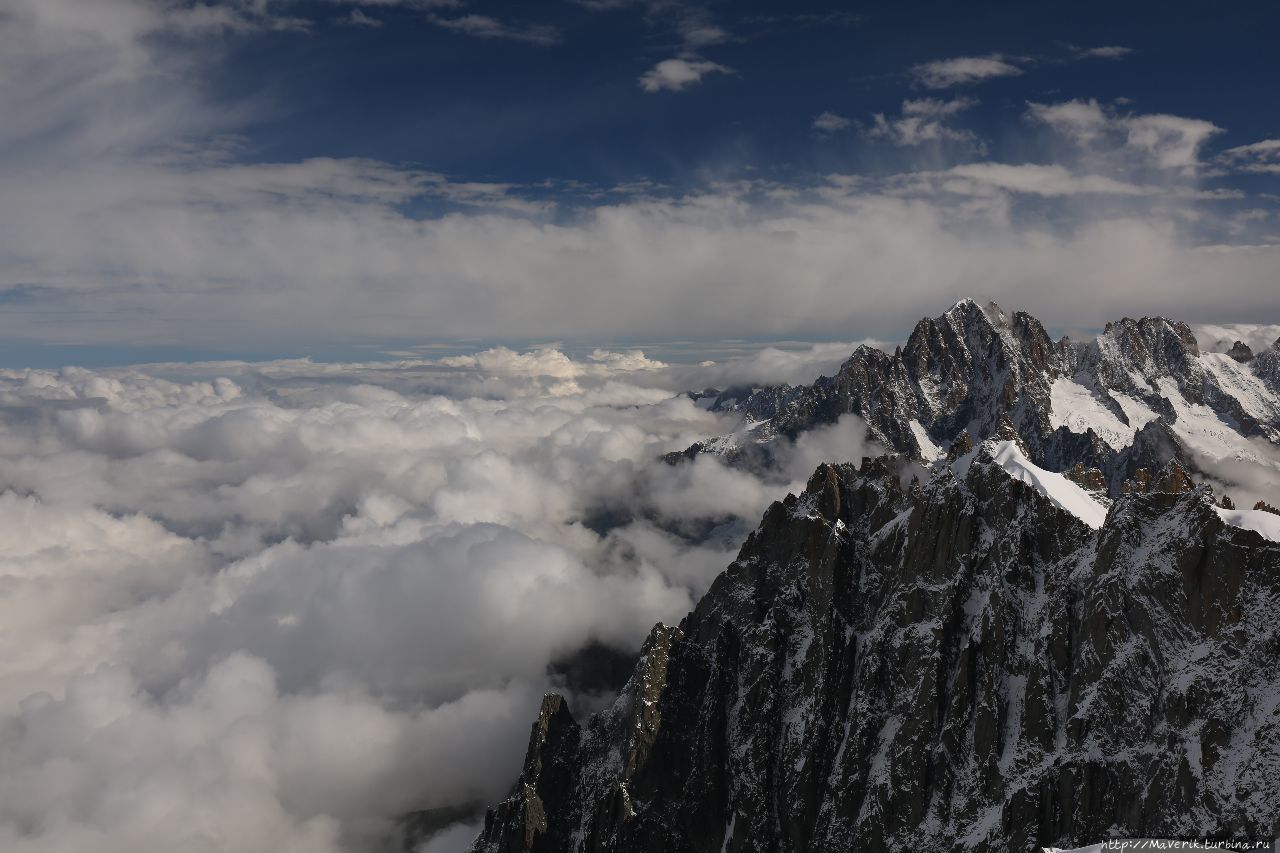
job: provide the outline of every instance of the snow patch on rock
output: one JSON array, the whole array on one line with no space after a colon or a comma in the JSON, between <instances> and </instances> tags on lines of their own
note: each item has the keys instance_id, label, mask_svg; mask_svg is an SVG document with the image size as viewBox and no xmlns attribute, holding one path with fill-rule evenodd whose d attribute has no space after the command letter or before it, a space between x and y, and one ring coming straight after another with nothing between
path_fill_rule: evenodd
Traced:
<instances>
[{"instance_id":1,"label":"snow patch on rock","mask_svg":"<svg viewBox=\"0 0 1280 853\"><path fill-rule=\"evenodd\" d=\"M1237 399L1243 410L1253 417L1265 422L1280 419L1280 402L1263 381L1247 366L1239 363L1227 355L1219 353L1205 353L1200 356L1200 362L1215 379L1221 389Z\"/></svg>"},{"instance_id":2,"label":"snow patch on rock","mask_svg":"<svg viewBox=\"0 0 1280 853\"><path fill-rule=\"evenodd\" d=\"M933 462L945 457L946 453L930 437L918 420L912 419L909 424L914 437L919 445L922 457L927 462Z\"/></svg>"},{"instance_id":3,"label":"snow patch on rock","mask_svg":"<svg viewBox=\"0 0 1280 853\"><path fill-rule=\"evenodd\" d=\"M1064 426L1073 433L1084 434L1091 428L1105 442L1114 449L1119 450L1132 444L1135 432L1147 421L1136 422L1131 418L1128 424L1107 407L1097 393L1079 382L1065 378L1058 378L1052 383L1050 396L1051 406L1049 414L1051 426L1055 428ZM1145 420L1155 417L1154 413L1147 409L1151 416ZM1127 416L1129 411L1121 404Z\"/></svg>"},{"instance_id":4,"label":"snow patch on rock","mask_svg":"<svg viewBox=\"0 0 1280 853\"><path fill-rule=\"evenodd\" d=\"M1072 514L1093 529L1100 529L1106 520L1108 509L1082 488L1063 475L1045 470L1035 465L1024 455L1015 442L1006 440L994 444L991 449L992 456L995 462L1014 478L1030 485L1059 507Z\"/></svg>"},{"instance_id":5,"label":"snow patch on rock","mask_svg":"<svg viewBox=\"0 0 1280 853\"><path fill-rule=\"evenodd\" d=\"M1224 522L1229 525L1253 531L1272 541L1280 542L1280 516L1263 510L1230 510L1215 506L1215 511Z\"/></svg>"}]
</instances>

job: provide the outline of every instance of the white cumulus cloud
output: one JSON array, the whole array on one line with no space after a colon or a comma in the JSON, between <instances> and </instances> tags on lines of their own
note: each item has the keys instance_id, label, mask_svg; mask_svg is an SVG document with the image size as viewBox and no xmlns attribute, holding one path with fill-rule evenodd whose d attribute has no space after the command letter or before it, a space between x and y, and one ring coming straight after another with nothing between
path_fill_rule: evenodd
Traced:
<instances>
[{"instance_id":1,"label":"white cumulus cloud","mask_svg":"<svg viewBox=\"0 0 1280 853\"><path fill-rule=\"evenodd\" d=\"M904 101L899 116L889 116L883 113L873 114L874 123L867 131L868 136L885 139L897 145L906 146L917 146L931 142L949 141L981 147L974 133L967 129L954 127L951 123L958 114L970 109L977 103L976 99L961 97L947 100L931 98L912 99Z\"/></svg>"},{"instance_id":2,"label":"white cumulus cloud","mask_svg":"<svg viewBox=\"0 0 1280 853\"><path fill-rule=\"evenodd\" d=\"M660 61L639 78L639 85L645 91L651 93L662 91L680 91L701 82L706 75L716 73L730 73L731 69L718 63L695 57L682 58L677 57Z\"/></svg>"},{"instance_id":3,"label":"white cumulus cloud","mask_svg":"<svg viewBox=\"0 0 1280 853\"><path fill-rule=\"evenodd\" d=\"M1095 100L1074 100L1055 104L1030 104L1028 116L1072 138L1081 146L1122 150L1158 168L1193 173L1200 166L1199 153L1205 142L1223 130L1210 121L1165 114L1128 114L1106 109Z\"/></svg>"},{"instance_id":4,"label":"white cumulus cloud","mask_svg":"<svg viewBox=\"0 0 1280 853\"><path fill-rule=\"evenodd\" d=\"M524 352L495 348L460 357L348 364L230 362L137 368L0 371L0 620L0 846L7 850L352 851L392 843L398 817L416 808L469 807L500 798L516 772L541 692L558 684L548 666L592 642L633 653L654 622L679 620L724 565L767 504L804 480L815 456L804 442L775 481L766 482L708 459L672 467L658 456L736 426L678 394L685 382L706 384L731 375L750 383L783 372L809 382L835 355L819 348L725 361L707 368L663 364L639 351L595 350L579 361L549 347ZM834 443L856 458L864 443L855 424ZM473 827L466 821L431 843L456 845ZM571 694L589 708L594 696Z\"/></svg>"}]
</instances>

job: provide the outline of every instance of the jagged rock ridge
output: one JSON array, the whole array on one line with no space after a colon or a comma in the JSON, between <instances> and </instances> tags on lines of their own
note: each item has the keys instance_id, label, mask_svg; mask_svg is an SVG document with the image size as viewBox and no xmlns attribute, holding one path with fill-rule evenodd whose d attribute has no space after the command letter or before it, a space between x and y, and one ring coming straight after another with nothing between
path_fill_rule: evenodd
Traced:
<instances>
[{"instance_id":1,"label":"jagged rock ridge","mask_svg":"<svg viewBox=\"0 0 1280 853\"><path fill-rule=\"evenodd\" d=\"M744 426L734 434L700 442L670 460L710 452L750 464L768 464L775 442L854 413L866 422L871 436L892 450L926 463L938 461L962 435L975 444L993 436L1006 422L1016 431L1039 466L1062 472L1076 465L1101 471L1113 495L1140 469L1156 470L1171 461L1194 467L1196 456L1262 461L1247 440L1253 436L1280 443L1280 350L1274 347L1247 359L1238 347L1231 354L1201 353L1187 324L1160 318L1125 319L1109 324L1093 341L1051 340L1038 320L1022 311L1008 316L997 306L963 299L939 318L920 320L905 345L892 354L867 346L859 347L833 377L821 377L811 386L772 386L692 395L710 409L740 413Z\"/></svg>"},{"instance_id":2,"label":"jagged rock ridge","mask_svg":"<svg viewBox=\"0 0 1280 853\"><path fill-rule=\"evenodd\" d=\"M558 697L548 697L533 731L523 772L509 799L491 811L474 849L479 851L678 851L1016 850L1090 843L1109 836L1280 836L1280 544L1226 523L1207 490L1134 492L1117 500L1097 531L1000 467L988 442L922 484L904 485L902 461L890 458L819 468L804 493L774 504L733 563L678 628L656 626L631 679L613 707L579 725Z\"/></svg>"}]
</instances>

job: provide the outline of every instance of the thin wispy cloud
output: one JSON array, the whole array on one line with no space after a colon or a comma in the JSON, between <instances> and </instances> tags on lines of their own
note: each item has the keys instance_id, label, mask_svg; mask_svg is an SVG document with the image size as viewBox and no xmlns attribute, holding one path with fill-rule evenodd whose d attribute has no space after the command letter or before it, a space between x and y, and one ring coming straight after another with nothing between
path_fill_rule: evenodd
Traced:
<instances>
[{"instance_id":1,"label":"thin wispy cloud","mask_svg":"<svg viewBox=\"0 0 1280 853\"><path fill-rule=\"evenodd\" d=\"M1023 70L999 53L985 56L967 56L929 62L911 68L911 75L918 84L926 88L939 89L975 84L995 78L1017 76L1023 74Z\"/></svg>"},{"instance_id":2,"label":"thin wispy cloud","mask_svg":"<svg viewBox=\"0 0 1280 853\"><path fill-rule=\"evenodd\" d=\"M1147 196L1160 194L1165 191L1161 187L1136 185L1101 175L1077 175L1060 165L981 163L973 163L954 167L938 175L941 180L940 187L946 191L966 193L980 192L984 187L1045 197L1088 195Z\"/></svg>"},{"instance_id":3,"label":"thin wispy cloud","mask_svg":"<svg viewBox=\"0 0 1280 853\"><path fill-rule=\"evenodd\" d=\"M455 17L433 14L428 16L428 20L435 25L448 30L477 38L515 41L538 45L548 46L558 44L561 40L560 31L554 26L539 24L511 24L486 15L470 14Z\"/></svg>"},{"instance_id":4,"label":"thin wispy cloud","mask_svg":"<svg viewBox=\"0 0 1280 853\"><path fill-rule=\"evenodd\" d=\"M380 27L384 24L380 19L370 16L358 8L351 10L347 16L337 19L339 23L350 26L357 27L376 28Z\"/></svg>"},{"instance_id":5,"label":"thin wispy cloud","mask_svg":"<svg viewBox=\"0 0 1280 853\"><path fill-rule=\"evenodd\" d=\"M1075 47L1071 48L1075 56L1082 59L1090 58L1113 59L1121 59L1133 53L1133 48L1116 45L1107 45L1088 48Z\"/></svg>"},{"instance_id":6,"label":"thin wispy cloud","mask_svg":"<svg viewBox=\"0 0 1280 853\"><path fill-rule=\"evenodd\" d=\"M661 61L638 78L639 85L645 92L654 93L662 91L681 91L702 82L703 78L712 74L731 74L731 69L718 63L695 57L674 58Z\"/></svg>"},{"instance_id":7,"label":"thin wispy cloud","mask_svg":"<svg viewBox=\"0 0 1280 853\"><path fill-rule=\"evenodd\" d=\"M730 33L715 22L707 9L691 8L678 13L676 26L676 30L685 46L694 50L730 40Z\"/></svg>"},{"instance_id":8,"label":"thin wispy cloud","mask_svg":"<svg viewBox=\"0 0 1280 853\"><path fill-rule=\"evenodd\" d=\"M845 117L829 111L825 111L813 119L812 128L820 133L830 134L838 132L849 128L852 124L851 120Z\"/></svg>"},{"instance_id":9,"label":"thin wispy cloud","mask_svg":"<svg viewBox=\"0 0 1280 853\"><path fill-rule=\"evenodd\" d=\"M1246 172L1280 174L1280 139L1268 139L1227 149L1219 155L1218 162L1231 169Z\"/></svg>"}]
</instances>

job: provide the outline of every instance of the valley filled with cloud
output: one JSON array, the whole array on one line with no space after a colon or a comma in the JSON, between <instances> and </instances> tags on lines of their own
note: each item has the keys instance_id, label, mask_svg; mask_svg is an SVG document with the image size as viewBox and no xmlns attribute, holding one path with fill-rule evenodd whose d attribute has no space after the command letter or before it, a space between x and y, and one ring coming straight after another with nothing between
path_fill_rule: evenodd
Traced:
<instances>
[{"instance_id":1,"label":"valley filled with cloud","mask_svg":"<svg viewBox=\"0 0 1280 853\"><path fill-rule=\"evenodd\" d=\"M548 665L594 642L632 654L655 621L677 622L728 562L769 501L800 486L819 460L863 450L862 429L850 422L804 437L776 481L765 482L709 459L674 467L658 457L734 425L675 391L695 378L778 378L778 361L800 375L831 367L824 348L697 367L703 377L630 353L600 353L576 361L552 349L346 366L296 362L166 365L121 370L0 371L0 459L3 598L0 643L0 845L7 850L168 851L177 837L187 850L338 850L385 842L397 817L416 809L468 807L500 798L513 776L541 693L554 685Z\"/></svg>"}]
</instances>

